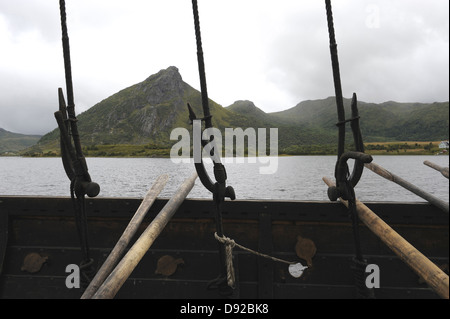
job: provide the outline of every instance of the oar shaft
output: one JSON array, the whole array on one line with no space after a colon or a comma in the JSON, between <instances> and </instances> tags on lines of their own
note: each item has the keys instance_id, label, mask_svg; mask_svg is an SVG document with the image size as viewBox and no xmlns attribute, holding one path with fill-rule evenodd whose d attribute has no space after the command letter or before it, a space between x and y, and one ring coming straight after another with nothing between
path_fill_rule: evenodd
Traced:
<instances>
[{"instance_id":1,"label":"oar shaft","mask_svg":"<svg viewBox=\"0 0 450 319\"><path fill-rule=\"evenodd\" d=\"M366 168L383 177L388 180L393 182L401 186L419 196L435 206L448 213L449 213L449 204L426 192L414 185L410 183L398 176L392 173L380 166L372 162L365 164Z\"/></svg>"},{"instance_id":2,"label":"oar shaft","mask_svg":"<svg viewBox=\"0 0 450 319\"><path fill-rule=\"evenodd\" d=\"M146 229L120 262L93 296L92 299L106 299L113 298L140 261L175 213L193 187L198 174L196 172L182 184L175 194L167 203Z\"/></svg>"},{"instance_id":3,"label":"oar shaft","mask_svg":"<svg viewBox=\"0 0 450 319\"><path fill-rule=\"evenodd\" d=\"M445 177L448 179L449 179L449 167L443 167L431 162L426 160L426 161L422 162L426 165L438 171Z\"/></svg>"},{"instance_id":4,"label":"oar shaft","mask_svg":"<svg viewBox=\"0 0 450 319\"><path fill-rule=\"evenodd\" d=\"M122 256L126 248L139 227L143 219L158 196L165 186L168 180L168 175L160 175L157 179L149 191L148 191L136 212L118 241L106 260L81 297L81 299L88 299L92 297L116 265L118 261Z\"/></svg>"},{"instance_id":5,"label":"oar shaft","mask_svg":"<svg viewBox=\"0 0 450 319\"><path fill-rule=\"evenodd\" d=\"M447 275L438 267L402 237L389 226L364 204L357 200L356 205L357 212L360 220L378 237L398 256L413 270L440 296L445 299L449 299L449 276ZM329 179L325 177L323 179L328 186L334 186L334 183ZM346 206L348 206L348 202L342 199L339 200Z\"/></svg>"}]
</instances>

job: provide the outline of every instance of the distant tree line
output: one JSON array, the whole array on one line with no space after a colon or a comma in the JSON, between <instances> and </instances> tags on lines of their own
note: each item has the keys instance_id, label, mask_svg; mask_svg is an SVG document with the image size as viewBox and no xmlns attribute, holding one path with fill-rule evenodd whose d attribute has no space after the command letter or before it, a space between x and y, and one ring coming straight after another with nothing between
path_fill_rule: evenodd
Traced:
<instances>
[{"instance_id":1,"label":"distant tree line","mask_svg":"<svg viewBox=\"0 0 450 319\"><path fill-rule=\"evenodd\" d=\"M432 143L431 142L425 145L421 145L418 143L400 143L378 144L371 144L365 145L365 149L369 151L370 150L383 150L388 152L393 151L403 150L416 149L420 149L422 148L429 151L436 147L437 146Z\"/></svg>"}]
</instances>

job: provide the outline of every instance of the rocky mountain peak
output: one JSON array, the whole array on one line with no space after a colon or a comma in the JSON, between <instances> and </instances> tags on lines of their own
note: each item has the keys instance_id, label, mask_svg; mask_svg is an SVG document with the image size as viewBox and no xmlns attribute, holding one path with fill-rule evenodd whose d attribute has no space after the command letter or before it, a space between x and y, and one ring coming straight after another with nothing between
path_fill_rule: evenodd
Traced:
<instances>
[{"instance_id":1,"label":"rocky mountain peak","mask_svg":"<svg viewBox=\"0 0 450 319\"><path fill-rule=\"evenodd\" d=\"M176 96L182 96L186 84L184 83L177 67L172 66L165 69L161 70L157 73L152 75L138 85L137 84L136 90L140 91L141 95L143 93L146 97L146 102L152 104L157 104L172 98Z\"/></svg>"},{"instance_id":2,"label":"rocky mountain peak","mask_svg":"<svg viewBox=\"0 0 450 319\"><path fill-rule=\"evenodd\" d=\"M160 81L164 82L165 81L178 82L182 82L182 78L178 68L174 66L171 66L166 69L163 69L156 73L148 77L144 82Z\"/></svg>"},{"instance_id":3,"label":"rocky mountain peak","mask_svg":"<svg viewBox=\"0 0 450 319\"><path fill-rule=\"evenodd\" d=\"M172 145L173 141L169 139L172 129L178 127L192 128L188 120L187 102L191 104L197 114L202 114L201 105L201 93L184 82L177 67L171 66L152 75L142 82L124 89L100 102L79 116L79 131L84 145L109 144L141 144L150 143L162 145ZM331 97L326 99L305 101L292 108L282 112L266 113L257 107L253 102L246 100L237 101L225 108L210 100L211 113L213 117L213 125L218 128L233 127L248 128L278 127L280 147L287 147L308 144L327 144L334 143L336 136L336 122L335 99ZM415 140L435 140L448 137L448 102L433 105L433 109L428 105L421 106L422 113L404 111L411 110L410 104L403 106L399 104L378 105L359 102L362 128L365 141L379 141L383 138L394 140L405 140L409 136L414 136ZM59 145L59 130L55 129L40 140L40 145ZM426 123L422 125L426 117Z\"/></svg>"}]
</instances>

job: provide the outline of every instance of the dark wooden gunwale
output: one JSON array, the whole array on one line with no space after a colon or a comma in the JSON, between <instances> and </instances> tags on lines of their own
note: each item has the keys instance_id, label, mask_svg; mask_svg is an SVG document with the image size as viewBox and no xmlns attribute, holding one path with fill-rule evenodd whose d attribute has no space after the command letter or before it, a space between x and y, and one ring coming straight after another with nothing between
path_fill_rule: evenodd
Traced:
<instances>
[{"instance_id":1,"label":"dark wooden gunwale","mask_svg":"<svg viewBox=\"0 0 450 319\"><path fill-rule=\"evenodd\" d=\"M299 260L293 249L298 235L312 239L317 247L317 253L313 261L313 266L298 280L287 275L287 266L235 249L235 263L239 280L239 298L354 298L355 292L349 261L353 255L353 245L350 222L345 208L341 203L314 201L280 201L239 200L225 202L223 215L225 234L243 246L287 260ZM4 298L80 298L81 289L66 289L64 282L67 275L64 271L67 264L79 262L79 246L70 198L63 197L1 196L0 201L0 258L4 256L0 285L0 296ZM199 199L187 199L117 295L117 298L220 298L217 291L206 289L208 282L218 275L217 243L214 239L213 203L209 200ZM429 204L421 202L413 203L376 202L365 204L375 212L421 252L438 264L448 264L448 216ZM379 264L381 273L381 288L376 290L377 298L439 298L436 294L419 281L418 277L405 265L377 238L366 227L360 226L363 253L369 262ZM89 242L98 269L141 202L140 198L87 198L87 209L89 220ZM172 276L166 279L154 274L157 259L166 253L183 258L186 263ZM28 252L37 252L50 257L39 273L31 274L19 270L24 257ZM140 233L168 200L157 199L141 226Z\"/></svg>"}]
</instances>

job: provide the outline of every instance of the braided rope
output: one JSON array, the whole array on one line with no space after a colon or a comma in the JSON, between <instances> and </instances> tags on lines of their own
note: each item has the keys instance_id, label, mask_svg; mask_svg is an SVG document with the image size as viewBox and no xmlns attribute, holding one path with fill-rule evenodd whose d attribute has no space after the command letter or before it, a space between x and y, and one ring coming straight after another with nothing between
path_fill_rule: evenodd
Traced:
<instances>
[{"instance_id":1,"label":"braided rope","mask_svg":"<svg viewBox=\"0 0 450 319\"><path fill-rule=\"evenodd\" d=\"M227 274L227 279L229 287L234 287L235 280L235 276L232 258L232 252L234 247L238 247L246 251L261 257L267 258L271 260L288 264L295 264L298 262L292 262L284 260L265 254L252 250L237 243L233 240L225 236L220 237L215 231L214 236L216 240L225 245L226 258Z\"/></svg>"}]
</instances>

